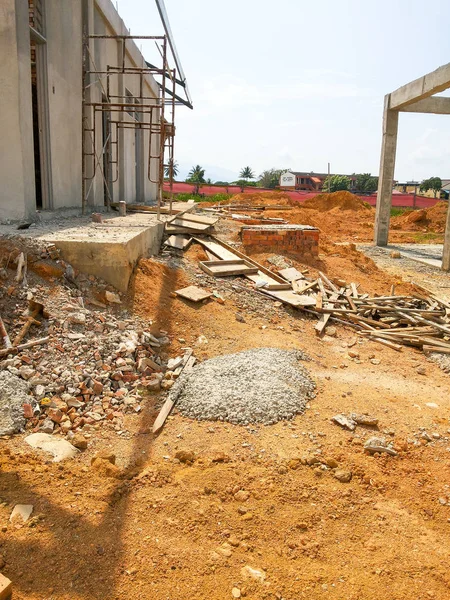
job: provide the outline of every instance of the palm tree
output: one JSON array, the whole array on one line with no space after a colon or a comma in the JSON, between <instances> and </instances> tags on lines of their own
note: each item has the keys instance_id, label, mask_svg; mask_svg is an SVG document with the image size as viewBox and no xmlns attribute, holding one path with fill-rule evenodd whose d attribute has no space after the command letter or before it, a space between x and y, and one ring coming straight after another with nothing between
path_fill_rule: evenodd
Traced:
<instances>
[{"instance_id":1,"label":"palm tree","mask_svg":"<svg viewBox=\"0 0 450 600\"><path fill-rule=\"evenodd\" d=\"M188 175L187 182L194 183L195 185L195 194L199 194L199 185L206 182L204 177L205 173L205 169L204 169L199 165L193 166Z\"/></svg>"},{"instance_id":2,"label":"palm tree","mask_svg":"<svg viewBox=\"0 0 450 600\"><path fill-rule=\"evenodd\" d=\"M248 165L247 167L243 168L240 173L240 178L246 180L255 178L255 176L252 170Z\"/></svg>"},{"instance_id":3,"label":"palm tree","mask_svg":"<svg viewBox=\"0 0 450 600\"><path fill-rule=\"evenodd\" d=\"M171 159L167 165L165 167L165 177L175 179L175 177L177 177L179 171L179 167L178 162Z\"/></svg>"}]
</instances>

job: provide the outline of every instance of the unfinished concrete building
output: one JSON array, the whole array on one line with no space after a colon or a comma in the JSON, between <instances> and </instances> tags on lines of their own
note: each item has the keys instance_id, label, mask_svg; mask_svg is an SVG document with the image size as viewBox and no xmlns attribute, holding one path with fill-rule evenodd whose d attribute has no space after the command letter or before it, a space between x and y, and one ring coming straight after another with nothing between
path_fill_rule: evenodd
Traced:
<instances>
[{"instance_id":1,"label":"unfinished concrete building","mask_svg":"<svg viewBox=\"0 0 450 600\"><path fill-rule=\"evenodd\" d=\"M173 160L174 120L175 105L182 103L192 107L184 76L175 49L162 0L156 1L166 33L158 36L131 36L110 0L85 0L67 3L56 0L0 0L0 81L2 89L2 109L0 116L2 143L0 221L33 219L37 211L68 209L87 212L123 200L129 203L154 203L161 200L164 165ZM155 40L161 55L160 67L147 63L134 41L143 39Z\"/></svg>"},{"instance_id":2,"label":"unfinished concrete building","mask_svg":"<svg viewBox=\"0 0 450 600\"><path fill-rule=\"evenodd\" d=\"M381 153L374 239L376 245L385 247L388 243L391 206L397 144L399 112L439 114L450 114L450 97L434 96L450 88L450 62L434 71L409 83L386 95L384 106L382 148ZM447 215L442 261L442 270L450 271L450 208Z\"/></svg>"}]
</instances>

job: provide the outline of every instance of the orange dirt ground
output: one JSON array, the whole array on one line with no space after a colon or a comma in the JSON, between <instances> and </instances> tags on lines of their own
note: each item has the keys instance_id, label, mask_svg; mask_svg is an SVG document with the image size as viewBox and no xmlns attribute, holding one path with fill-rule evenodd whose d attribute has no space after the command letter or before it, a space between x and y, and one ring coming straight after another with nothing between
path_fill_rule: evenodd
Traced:
<instances>
[{"instance_id":1,"label":"orange dirt ground","mask_svg":"<svg viewBox=\"0 0 450 600\"><path fill-rule=\"evenodd\" d=\"M261 215L273 217L280 217L291 223L300 223L317 227L333 241L372 242L375 213L374 208L349 192L343 191L330 194L320 194L301 203L293 202L287 195L280 192L271 192L248 194L239 194L232 197L231 202L241 202L247 205L292 205L292 210L276 210L264 211ZM448 203L442 202L431 208L416 211L406 210L403 214L391 217L390 243L423 243L429 241L442 244L445 225L446 214ZM239 212L245 213L245 208ZM253 211L251 215L256 216ZM208 202L203 205L208 206Z\"/></svg>"},{"instance_id":2,"label":"orange dirt ground","mask_svg":"<svg viewBox=\"0 0 450 600\"><path fill-rule=\"evenodd\" d=\"M0 441L0 570L13 581L15 600L229 600L235 587L247 600L380 600L447 600L450 596L450 504L450 474L448 468L450 420L449 376L414 349L404 348L401 353L359 338L352 329L336 326L336 336L315 337L313 320L301 313L272 307L264 315L237 294L224 294L224 304L211 300L199 305L172 297L175 290L193 283L204 250L194 244L184 256L191 269L175 269L151 259L141 260L127 298L127 308L152 321L156 330L166 330L172 342L167 353L175 357L183 347L191 346L199 360L251 348L272 347L303 350L313 359L305 365L318 385L318 392L305 414L270 427L243 427L217 422L196 422L174 413L156 438L150 432L157 398L149 396L140 415L126 417L126 436L102 429L77 459L58 465L44 460L24 444L20 436ZM362 291L386 293L396 280L350 246L335 246L332 233L321 241L320 257L313 263L292 263L314 274L317 267L332 276L360 283ZM380 418L379 432L394 441L398 457L365 455L361 444L374 432L361 426L352 434L329 421L339 412L368 413ZM103 476L90 467L91 456L101 449L113 451L122 470L119 479ZM351 483L340 483L329 472L302 462L319 448L323 457L352 472ZM34 504L32 521L18 529L8 520L15 503ZM246 565L266 572L264 583L250 579L241 572ZM192 466L173 459L178 450L196 453ZM412 444L422 427L434 441ZM220 230L236 231L236 225L224 220ZM273 269L266 253L253 256ZM234 496L240 489L249 492L247 501ZM396 291L410 293L411 286L400 283ZM246 322L235 320L238 310ZM418 374L417 367L425 367L425 374ZM299 209L313 215L315 209Z\"/></svg>"}]
</instances>

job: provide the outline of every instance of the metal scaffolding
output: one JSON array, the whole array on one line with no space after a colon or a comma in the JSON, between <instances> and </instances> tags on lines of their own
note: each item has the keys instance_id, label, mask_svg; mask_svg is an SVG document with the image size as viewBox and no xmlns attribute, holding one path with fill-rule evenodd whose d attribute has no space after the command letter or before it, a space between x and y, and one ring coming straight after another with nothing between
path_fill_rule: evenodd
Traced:
<instances>
[{"instance_id":1,"label":"metal scaffolding","mask_svg":"<svg viewBox=\"0 0 450 600\"><path fill-rule=\"evenodd\" d=\"M157 217L159 220L162 201L164 174L168 172L170 189L170 212L172 212L175 121L175 106L181 104L192 107L185 80L177 79L177 69L169 67L167 49L173 47L168 35L156 36L86 34L83 41L83 91L82 162L83 191L82 204L83 214L96 177L101 172L105 193L105 205L110 209L112 184L118 180L121 151L122 130L128 129L148 131L147 179L158 185L157 206ZM144 67L127 67L127 42L136 40L155 40L163 64L159 67L146 62ZM92 40L115 40L119 46L117 65L108 64L104 69L97 68L91 49ZM139 78L139 95L130 95L123 84L123 75L129 80ZM150 88L154 79L158 87L157 97L145 93L145 81L150 76ZM88 90L94 85L101 94L101 101L91 101ZM176 85L184 87L186 101L176 94ZM124 90L121 94L114 93L115 90ZM97 139L101 130L101 143ZM177 55L174 62L178 64Z\"/></svg>"}]
</instances>

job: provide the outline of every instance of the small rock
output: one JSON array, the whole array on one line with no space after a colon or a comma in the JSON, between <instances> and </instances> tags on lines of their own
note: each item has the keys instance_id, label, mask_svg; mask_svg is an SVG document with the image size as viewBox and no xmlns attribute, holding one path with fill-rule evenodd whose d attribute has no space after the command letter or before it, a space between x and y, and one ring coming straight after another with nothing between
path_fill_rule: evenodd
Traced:
<instances>
[{"instance_id":1,"label":"small rock","mask_svg":"<svg viewBox=\"0 0 450 600\"><path fill-rule=\"evenodd\" d=\"M421 375L426 375L426 368L423 366L419 366L416 368L416 372Z\"/></svg>"},{"instance_id":2,"label":"small rock","mask_svg":"<svg viewBox=\"0 0 450 600\"><path fill-rule=\"evenodd\" d=\"M352 473L353 472L344 470L338 469L336 470L335 470L333 474L335 478L339 480L340 482L347 483L351 481L352 477Z\"/></svg>"},{"instance_id":3,"label":"small rock","mask_svg":"<svg viewBox=\"0 0 450 600\"><path fill-rule=\"evenodd\" d=\"M31 515L33 511L33 505L17 504L14 508L10 516L10 522L15 523L13 522L18 521L24 523L28 520Z\"/></svg>"},{"instance_id":4,"label":"small rock","mask_svg":"<svg viewBox=\"0 0 450 600\"><path fill-rule=\"evenodd\" d=\"M250 567L248 564L241 569L241 575L246 579L252 579L261 583L264 582L267 576L265 572L261 569Z\"/></svg>"},{"instance_id":5,"label":"small rock","mask_svg":"<svg viewBox=\"0 0 450 600\"><path fill-rule=\"evenodd\" d=\"M379 359L373 358L369 360L371 361L370 362L374 365L378 365L382 362Z\"/></svg>"},{"instance_id":6,"label":"small rock","mask_svg":"<svg viewBox=\"0 0 450 600\"><path fill-rule=\"evenodd\" d=\"M354 431L356 427L356 423L350 418L349 418L342 414L339 414L332 417L332 421L340 426L345 429L347 429L351 431Z\"/></svg>"},{"instance_id":7,"label":"small rock","mask_svg":"<svg viewBox=\"0 0 450 600\"><path fill-rule=\"evenodd\" d=\"M243 315L240 313L236 313L235 315L236 321L240 322L245 323L245 319Z\"/></svg>"},{"instance_id":8,"label":"small rock","mask_svg":"<svg viewBox=\"0 0 450 600\"><path fill-rule=\"evenodd\" d=\"M47 418L42 422L42 424L38 430L44 434L50 434L53 432L54 428L54 423L51 419Z\"/></svg>"},{"instance_id":9,"label":"small rock","mask_svg":"<svg viewBox=\"0 0 450 600\"><path fill-rule=\"evenodd\" d=\"M370 437L364 445L364 449L368 451L368 452L372 454L378 452L384 452L389 454L393 456L397 456L397 453L392 447L388 445L387 441L383 438L379 437Z\"/></svg>"},{"instance_id":10,"label":"small rock","mask_svg":"<svg viewBox=\"0 0 450 600\"><path fill-rule=\"evenodd\" d=\"M106 460L99 458L94 458L90 466L97 471L101 475L107 477L118 478L122 475L122 470L114 464L113 464Z\"/></svg>"},{"instance_id":11,"label":"small rock","mask_svg":"<svg viewBox=\"0 0 450 600\"><path fill-rule=\"evenodd\" d=\"M88 445L87 439L80 433L75 433L74 437L71 440L72 445L76 448L80 450L84 450L87 449Z\"/></svg>"},{"instance_id":12,"label":"small rock","mask_svg":"<svg viewBox=\"0 0 450 600\"><path fill-rule=\"evenodd\" d=\"M244 502L248 500L250 496L250 494L248 491L244 490L239 490L238 492L234 494L234 499L239 502Z\"/></svg>"},{"instance_id":13,"label":"small rock","mask_svg":"<svg viewBox=\"0 0 450 600\"><path fill-rule=\"evenodd\" d=\"M107 301L107 302L112 303L121 304L121 300L118 294L114 293L110 291L106 291L105 293L105 297Z\"/></svg>"},{"instance_id":14,"label":"small rock","mask_svg":"<svg viewBox=\"0 0 450 600\"><path fill-rule=\"evenodd\" d=\"M50 454L54 457L52 462L58 462L75 457L78 451L71 443L64 439L58 439L51 435L41 432L32 434L23 439L24 441L29 444L32 448L39 449Z\"/></svg>"},{"instance_id":15,"label":"small rock","mask_svg":"<svg viewBox=\"0 0 450 600\"><path fill-rule=\"evenodd\" d=\"M116 459L116 458L115 454L110 451L106 450L102 450L104 451L99 451L91 460L91 465L97 459L103 460L108 462L111 464L115 465Z\"/></svg>"},{"instance_id":16,"label":"small rock","mask_svg":"<svg viewBox=\"0 0 450 600\"><path fill-rule=\"evenodd\" d=\"M392 250L390 254L390 257L396 259L400 259L402 256L400 252L396 250Z\"/></svg>"},{"instance_id":17,"label":"small rock","mask_svg":"<svg viewBox=\"0 0 450 600\"><path fill-rule=\"evenodd\" d=\"M231 593L233 598L237 599L241 597L241 592L239 588L233 587Z\"/></svg>"},{"instance_id":18,"label":"small rock","mask_svg":"<svg viewBox=\"0 0 450 600\"><path fill-rule=\"evenodd\" d=\"M175 454L175 458L179 460L181 463L188 464L192 464L195 460L195 456L194 452L190 451L179 451Z\"/></svg>"},{"instance_id":19,"label":"small rock","mask_svg":"<svg viewBox=\"0 0 450 600\"><path fill-rule=\"evenodd\" d=\"M325 464L329 467L329 468L334 469L338 467L338 461L337 461L333 458L329 457L324 459Z\"/></svg>"},{"instance_id":20,"label":"small rock","mask_svg":"<svg viewBox=\"0 0 450 600\"><path fill-rule=\"evenodd\" d=\"M336 337L337 333L337 331L336 327L332 326L328 326L326 330L327 335L328 335L331 337Z\"/></svg>"},{"instance_id":21,"label":"small rock","mask_svg":"<svg viewBox=\"0 0 450 600\"><path fill-rule=\"evenodd\" d=\"M350 416L352 420L356 422L357 424L362 425L374 427L378 425L379 421L378 418L371 416L367 414L360 414L352 413Z\"/></svg>"}]
</instances>

